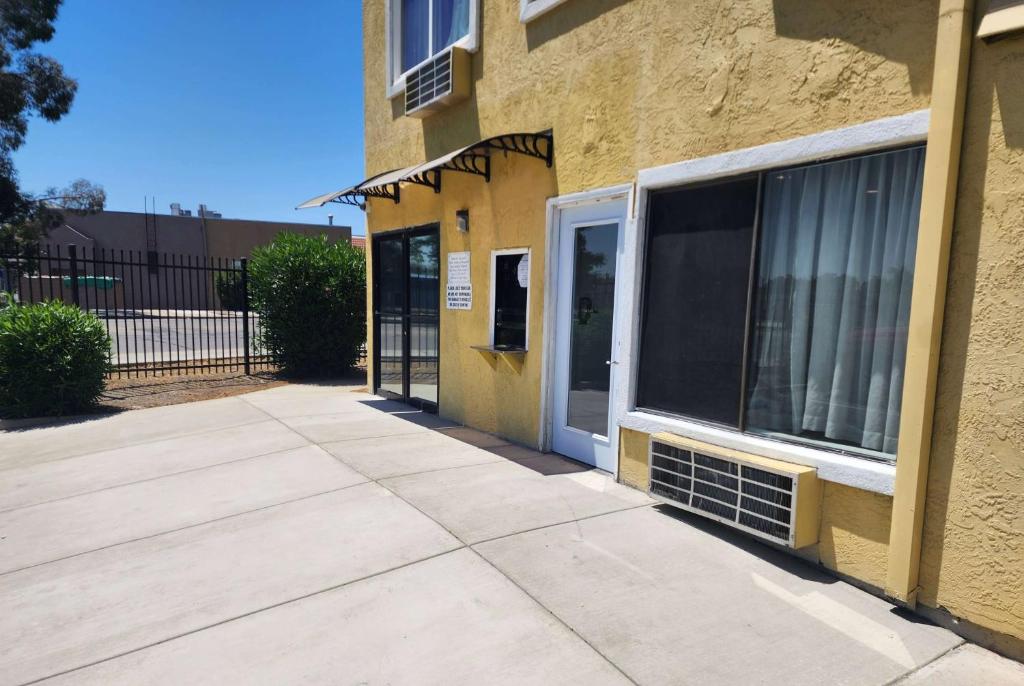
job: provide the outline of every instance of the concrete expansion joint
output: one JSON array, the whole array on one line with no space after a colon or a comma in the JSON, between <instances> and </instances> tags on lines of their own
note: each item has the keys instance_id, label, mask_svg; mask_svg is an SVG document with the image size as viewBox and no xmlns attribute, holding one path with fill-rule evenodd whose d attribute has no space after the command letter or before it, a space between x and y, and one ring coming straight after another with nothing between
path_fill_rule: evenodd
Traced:
<instances>
[{"instance_id":1,"label":"concrete expansion joint","mask_svg":"<svg viewBox=\"0 0 1024 686\"><path fill-rule=\"evenodd\" d=\"M291 604L354 584L369 580L413 565L446 555L463 547L459 547L395 566L370 574L259 608L184 632L97 660L58 672L23 683L18 686L29 686L104 663L191 635L195 634L263 612ZM365 485L361 483L346 488ZM323 494L316 494L308 497L315 497Z\"/></svg>"},{"instance_id":2,"label":"concrete expansion joint","mask_svg":"<svg viewBox=\"0 0 1024 686\"><path fill-rule=\"evenodd\" d=\"M967 642L961 638L959 642L943 652L924 662L915 668L885 683L883 686L895 686L906 681L916 673L922 670L936 662L945 658L955 651L962 647Z\"/></svg>"},{"instance_id":3,"label":"concrete expansion joint","mask_svg":"<svg viewBox=\"0 0 1024 686\"><path fill-rule=\"evenodd\" d=\"M75 558L101 551L111 549L146 540L240 517L254 513L267 510L337 492L366 485L365 481L356 484L352 484L270 504L239 512L179 527L129 539L106 545L38 562L18 568L0 572L0 577L35 568L53 563Z\"/></svg>"},{"instance_id":4,"label":"concrete expansion joint","mask_svg":"<svg viewBox=\"0 0 1024 686\"><path fill-rule=\"evenodd\" d=\"M273 450L254 455L232 459L159 475L111 485L96 489L84 491L56 498L0 509L0 514L11 512L22 509L59 502L83 496L159 480L165 478L203 471L207 469L249 461L291 451L312 445L310 442L306 445Z\"/></svg>"},{"instance_id":5,"label":"concrete expansion joint","mask_svg":"<svg viewBox=\"0 0 1024 686\"><path fill-rule=\"evenodd\" d=\"M236 424L231 424L210 428L188 433L175 434L174 438L183 438L192 437L264 422L265 420L261 420L247 421ZM33 464L47 464L96 454L103 451L90 450L85 452L67 455L57 458L46 460L42 460ZM120 448L129 448L147 445L164 441L169 439L166 437L159 437L131 443L128 443L120 446ZM17 466L0 467L0 472L20 468ZM245 403L251 407L255 407L249 403ZM37 427L40 428L51 428L49 427Z\"/></svg>"},{"instance_id":6,"label":"concrete expansion joint","mask_svg":"<svg viewBox=\"0 0 1024 686\"><path fill-rule=\"evenodd\" d=\"M449 528L383 482L384 478L374 479L361 470L345 462L325 449L316 440L308 439L315 445L330 455L341 464L361 475L367 481L347 488L373 483L384 489L437 525L455 539L460 545L449 550L362 578L341 584L275 605L260 609L219 623L225 623L242 617L333 590L434 558L453 553L460 550L468 550L493 569L569 632L581 640L603 660L624 678L631 683L638 686L638 682L588 640L502 570L476 549L478 545L527 533L606 516L629 510L651 507L654 503L629 506L616 510L583 517L574 517L570 519L469 543ZM475 467L481 465L462 465L425 471L417 473L430 473ZM302 435L276 417L270 417L289 430ZM262 413L272 416L257 407ZM403 474L408 477L414 474Z\"/></svg>"}]
</instances>

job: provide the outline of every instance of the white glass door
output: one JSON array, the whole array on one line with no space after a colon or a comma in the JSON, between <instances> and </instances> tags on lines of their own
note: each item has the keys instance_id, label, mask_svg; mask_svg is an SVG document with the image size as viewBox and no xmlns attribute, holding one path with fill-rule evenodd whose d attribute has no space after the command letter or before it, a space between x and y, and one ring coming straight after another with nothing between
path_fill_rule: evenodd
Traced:
<instances>
[{"instance_id":1,"label":"white glass door","mask_svg":"<svg viewBox=\"0 0 1024 686\"><path fill-rule=\"evenodd\" d=\"M625 200L610 200L583 206L560 211L555 341L554 392L552 408L552 447L554 451L614 473L617 461L617 432L612 420L614 385L613 369L617 362L618 345L615 338L616 278L622 245L626 206Z\"/></svg>"}]
</instances>

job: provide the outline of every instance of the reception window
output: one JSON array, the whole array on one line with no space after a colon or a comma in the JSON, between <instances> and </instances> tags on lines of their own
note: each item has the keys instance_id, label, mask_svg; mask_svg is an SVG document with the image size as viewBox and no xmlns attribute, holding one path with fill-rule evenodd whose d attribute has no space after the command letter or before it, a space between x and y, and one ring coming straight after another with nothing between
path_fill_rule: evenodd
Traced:
<instances>
[{"instance_id":1,"label":"reception window","mask_svg":"<svg viewBox=\"0 0 1024 686\"><path fill-rule=\"evenodd\" d=\"M492 257L492 345L495 349L508 350L525 350L527 346L527 334L529 295L529 251L525 249L496 251Z\"/></svg>"},{"instance_id":2,"label":"reception window","mask_svg":"<svg viewBox=\"0 0 1024 686\"><path fill-rule=\"evenodd\" d=\"M773 437L891 460L896 451L923 171L924 146L778 170L703 185L651 192L649 204L636 407Z\"/></svg>"}]
</instances>

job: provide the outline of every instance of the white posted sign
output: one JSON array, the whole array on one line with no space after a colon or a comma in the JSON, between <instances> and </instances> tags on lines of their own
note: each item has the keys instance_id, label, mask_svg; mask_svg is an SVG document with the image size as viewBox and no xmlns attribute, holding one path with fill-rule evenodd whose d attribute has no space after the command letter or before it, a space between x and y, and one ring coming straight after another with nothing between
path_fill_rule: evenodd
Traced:
<instances>
[{"instance_id":1,"label":"white posted sign","mask_svg":"<svg viewBox=\"0 0 1024 686\"><path fill-rule=\"evenodd\" d=\"M470 252L449 252L448 257L447 294L447 309L454 310L470 310L472 306L472 287L470 277Z\"/></svg>"}]
</instances>

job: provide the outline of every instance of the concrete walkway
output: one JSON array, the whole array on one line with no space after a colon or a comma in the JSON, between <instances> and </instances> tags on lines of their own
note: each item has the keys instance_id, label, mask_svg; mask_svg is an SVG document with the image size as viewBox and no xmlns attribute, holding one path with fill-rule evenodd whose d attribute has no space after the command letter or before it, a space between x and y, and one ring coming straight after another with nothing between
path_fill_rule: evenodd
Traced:
<instances>
[{"instance_id":1,"label":"concrete walkway","mask_svg":"<svg viewBox=\"0 0 1024 686\"><path fill-rule=\"evenodd\" d=\"M168 684L619 684L884 684L929 673L920 683L944 683L943 678L988 668L986 684L1023 682L1019 666L974 648L965 653L958 636L913 618L805 564L711 523L654 506L644 495L569 461L524 449L348 387L291 385L233 398L132 412L59 426L0 434L0 679L1 683Z\"/></svg>"}]
</instances>

